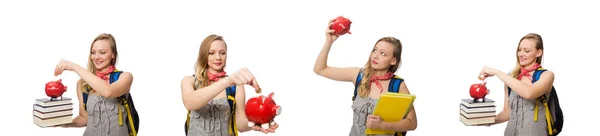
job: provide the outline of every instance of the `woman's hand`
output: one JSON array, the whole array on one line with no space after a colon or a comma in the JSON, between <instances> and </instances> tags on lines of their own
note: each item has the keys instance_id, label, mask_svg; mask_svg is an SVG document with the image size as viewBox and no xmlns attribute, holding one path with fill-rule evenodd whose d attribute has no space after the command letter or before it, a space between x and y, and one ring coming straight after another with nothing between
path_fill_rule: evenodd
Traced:
<instances>
[{"instance_id":1,"label":"woman's hand","mask_svg":"<svg viewBox=\"0 0 600 136\"><path fill-rule=\"evenodd\" d=\"M54 73L55 76L61 75L65 70L71 70L71 72L76 64L75 64L69 61L65 60L60 60L58 64L56 66Z\"/></svg>"},{"instance_id":2,"label":"woman's hand","mask_svg":"<svg viewBox=\"0 0 600 136\"><path fill-rule=\"evenodd\" d=\"M331 44L340 36L338 36L334 34L335 30L332 30L330 29L333 24L333 23L335 19L331 19L333 20L330 20L328 26L326 30L326 41L327 43L331 43Z\"/></svg>"},{"instance_id":3,"label":"woman's hand","mask_svg":"<svg viewBox=\"0 0 600 136\"><path fill-rule=\"evenodd\" d=\"M499 72L500 72L499 70L486 66L484 66L480 73L478 77L479 80L484 80L488 77L494 76Z\"/></svg>"},{"instance_id":4,"label":"woman's hand","mask_svg":"<svg viewBox=\"0 0 600 136\"><path fill-rule=\"evenodd\" d=\"M367 118L366 124L367 128L378 130L383 130L383 126L384 122L383 121L379 116L373 115L368 115Z\"/></svg>"},{"instance_id":5,"label":"woman's hand","mask_svg":"<svg viewBox=\"0 0 600 136\"><path fill-rule=\"evenodd\" d=\"M234 73L230 76L227 78L231 81L231 85L242 85L246 84L250 85L256 89L257 90L261 89L260 88L255 78L251 72L246 68L242 68Z\"/></svg>"},{"instance_id":6,"label":"woman's hand","mask_svg":"<svg viewBox=\"0 0 600 136\"><path fill-rule=\"evenodd\" d=\"M278 128L278 124L276 122L272 122L275 124L273 125L269 125L269 128L267 129L262 128L260 125L256 125L252 127L252 130L257 131L258 131L262 132L266 134L269 133L274 133L277 128Z\"/></svg>"}]
</instances>

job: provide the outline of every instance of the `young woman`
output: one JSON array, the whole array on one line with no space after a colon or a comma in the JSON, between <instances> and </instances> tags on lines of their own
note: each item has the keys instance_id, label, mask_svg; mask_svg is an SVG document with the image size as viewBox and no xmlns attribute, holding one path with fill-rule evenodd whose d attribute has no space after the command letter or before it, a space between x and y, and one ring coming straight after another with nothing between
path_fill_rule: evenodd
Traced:
<instances>
[{"instance_id":1,"label":"young woman","mask_svg":"<svg viewBox=\"0 0 600 136\"><path fill-rule=\"evenodd\" d=\"M366 128L382 130L392 130L398 132L403 132L415 130L417 126L417 120L414 107L408 112L406 118L397 122L383 122L379 116L372 115L374 107L381 95L389 91L388 85L399 67L401 60L401 53L402 49L400 41L393 37L384 37L378 40L371 52L369 59L363 68L353 67L345 68L331 67L327 65L327 59L329 51L333 43L338 37L332 33L335 31L326 29L326 41L322 50L317 59L313 70L317 74L332 80L350 82L354 83L358 88L357 92L358 96L355 96L352 107L354 112L353 124L349 136L364 136ZM401 82L399 89L400 93L410 94L405 82ZM362 78L361 82L356 82L360 73ZM332 26L331 20L329 26Z\"/></svg>"},{"instance_id":2,"label":"young woman","mask_svg":"<svg viewBox=\"0 0 600 136\"><path fill-rule=\"evenodd\" d=\"M266 130L258 126L249 127L245 112L245 93L243 85L246 84L253 86L256 90L260 89L252 73L246 68L241 69L229 76L227 76L224 70L227 58L227 46L222 36L214 35L210 35L205 38L201 44L199 54L195 66L195 75L184 77L181 83L182 95L182 100L185 107L188 111L188 118L186 122L186 134L192 136L202 136L206 135L225 136L237 136L238 131L243 132L251 130L260 131L264 133L273 132L278 126L276 123ZM231 90L235 90L233 94Z\"/></svg>"},{"instance_id":3,"label":"young woman","mask_svg":"<svg viewBox=\"0 0 600 136\"><path fill-rule=\"evenodd\" d=\"M549 96L554 79L554 75L552 71L546 71L541 74L538 81L532 84L532 75L541 65L543 54L543 43L541 35L530 33L521 38L516 52L517 64L513 71L509 74L508 74L496 69L488 67L484 67L481 72L479 78L483 80L488 77L492 76L496 76L505 83L504 89L505 93L504 106L503 110L496 116L495 123L489 125L501 123L508 121L504 136L518 136L522 135L533 136L548 136L548 131L546 123L546 116L544 110L544 106L538 106L538 120L534 122L534 110L537 99L543 95ZM511 90L510 95L508 87Z\"/></svg>"},{"instance_id":4,"label":"young woman","mask_svg":"<svg viewBox=\"0 0 600 136\"><path fill-rule=\"evenodd\" d=\"M124 124L120 125L119 120L124 122L127 117L123 106L117 98L129 92L133 79L131 72L122 72L117 81L110 84L108 78L116 70L115 66L117 61L118 55L115 38L110 34L100 34L93 40L88 59L87 69L81 66L66 60L61 60L57 65L55 69L55 76L62 74L65 71L74 71L81 78L77 84L77 90L79 105L79 115L75 118L71 124L64 125L63 127L86 127L83 136L96 136L100 135L115 136L129 136L128 126ZM118 111L123 112L119 118ZM85 92L87 99L83 98Z\"/></svg>"}]
</instances>

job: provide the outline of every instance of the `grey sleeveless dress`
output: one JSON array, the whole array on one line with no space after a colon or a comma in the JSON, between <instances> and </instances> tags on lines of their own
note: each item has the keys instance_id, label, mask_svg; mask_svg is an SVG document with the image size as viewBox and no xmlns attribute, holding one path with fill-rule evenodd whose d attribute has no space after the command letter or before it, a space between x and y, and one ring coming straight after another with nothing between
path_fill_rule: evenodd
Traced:
<instances>
[{"instance_id":1,"label":"grey sleeveless dress","mask_svg":"<svg viewBox=\"0 0 600 136\"><path fill-rule=\"evenodd\" d=\"M190 116L190 121L188 133L189 136L230 136L228 128L229 127L230 107L228 103L226 98L215 99L211 100L203 107L197 110L191 111Z\"/></svg>"},{"instance_id":2,"label":"grey sleeveless dress","mask_svg":"<svg viewBox=\"0 0 600 136\"><path fill-rule=\"evenodd\" d=\"M352 105L353 113L353 124L350 131L349 136L366 136L365 132L367 128L366 125L366 120L368 115L373 113L375 107L378 101L378 99L374 99L370 97L361 98L360 96L356 96L355 100L354 100ZM368 135L371 136L393 136L393 134L391 135Z\"/></svg>"},{"instance_id":3,"label":"grey sleeveless dress","mask_svg":"<svg viewBox=\"0 0 600 136\"><path fill-rule=\"evenodd\" d=\"M511 111L509 120L506 127L504 135L507 136L547 136L548 132L546 122L545 109L542 103L538 103L538 118L536 123L534 120L534 110L537 99L533 100L529 100L525 99L516 93L517 92L512 91L509 97L509 104ZM547 98L550 95L545 94Z\"/></svg>"},{"instance_id":4,"label":"grey sleeveless dress","mask_svg":"<svg viewBox=\"0 0 600 136\"><path fill-rule=\"evenodd\" d=\"M127 119L127 113L124 108L119 102L117 98L106 98L101 96L89 94L88 97L87 104L88 120L87 125L83 135L86 136L130 136L127 128L127 124L125 124L125 119ZM119 125L119 108L122 115L122 125Z\"/></svg>"}]
</instances>

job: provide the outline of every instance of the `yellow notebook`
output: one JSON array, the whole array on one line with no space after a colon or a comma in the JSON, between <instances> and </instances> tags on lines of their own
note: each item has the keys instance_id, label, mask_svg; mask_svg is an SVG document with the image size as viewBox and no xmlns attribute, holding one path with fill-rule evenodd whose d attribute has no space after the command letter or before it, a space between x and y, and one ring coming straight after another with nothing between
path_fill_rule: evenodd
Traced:
<instances>
[{"instance_id":1,"label":"yellow notebook","mask_svg":"<svg viewBox=\"0 0 600 136\"><path fill-rule=\"evenodd\" d=\"M399 93L388 92L388 93L382 95L379 100L374 110L373 114L381 117L384 122L396 122L404 119L411 108L416 96L414 95ZM367 128L365 134L394 134L396 131L388 130L374 130Z\"/></svg>"}]
</instances>

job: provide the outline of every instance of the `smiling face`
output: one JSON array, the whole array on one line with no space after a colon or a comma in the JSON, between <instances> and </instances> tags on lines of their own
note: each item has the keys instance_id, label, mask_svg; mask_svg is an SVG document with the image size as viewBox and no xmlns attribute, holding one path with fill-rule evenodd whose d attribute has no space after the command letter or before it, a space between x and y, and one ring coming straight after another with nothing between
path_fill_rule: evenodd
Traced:
<instances>
[{"instance_id":1,"label":"smiling face","mask_svg":"<svg viewBox=\"0 0 600 136\"><path fill-rule=\"evenodd\" d=\"M537 41L532 39L523 39L520 43L517 52L517 54L519 65L526 66L532 65L542 54L542 50L537 48Z\"/></svg>"},{"instance_id":2,"label":"smiling face","mask_svg":"<svg viewBox=\"0 0 600 136\"><path fill-rule=\"evenodd\" d=\"M371 67L376 70L386 70L390 68L390 66L395 65L397 62L394 55L395 48L393 44L385 41L381 41L376 44L371 53L370 59Z\"/></svg>"},{"instance_id":3,"label":"smiling face","mask_svg":"<svg viewBox=\"0 0 600 136\"><path fill-rule=\"evenodd\" d=\"M93 43L92 48L90 54L90 58L93 63L95 68L99 70L105 69L106 68L111 65L114 65L113 61L115 57L114 51L112 49L109 40L98 40Z\"/></svg>"},{"instance_id":4,"label":"smiling face","mask_svg":"<svg viewBox=\"0 0 600 136\"><path fill-rule=\"evenodd\" d=\"M211 43L210 48L208 52L208 64L210 72L215 73L223 70L225 66L227 57L227 47L224 41L220 40L216 40Z\"/></svg>"}]
</instances>

